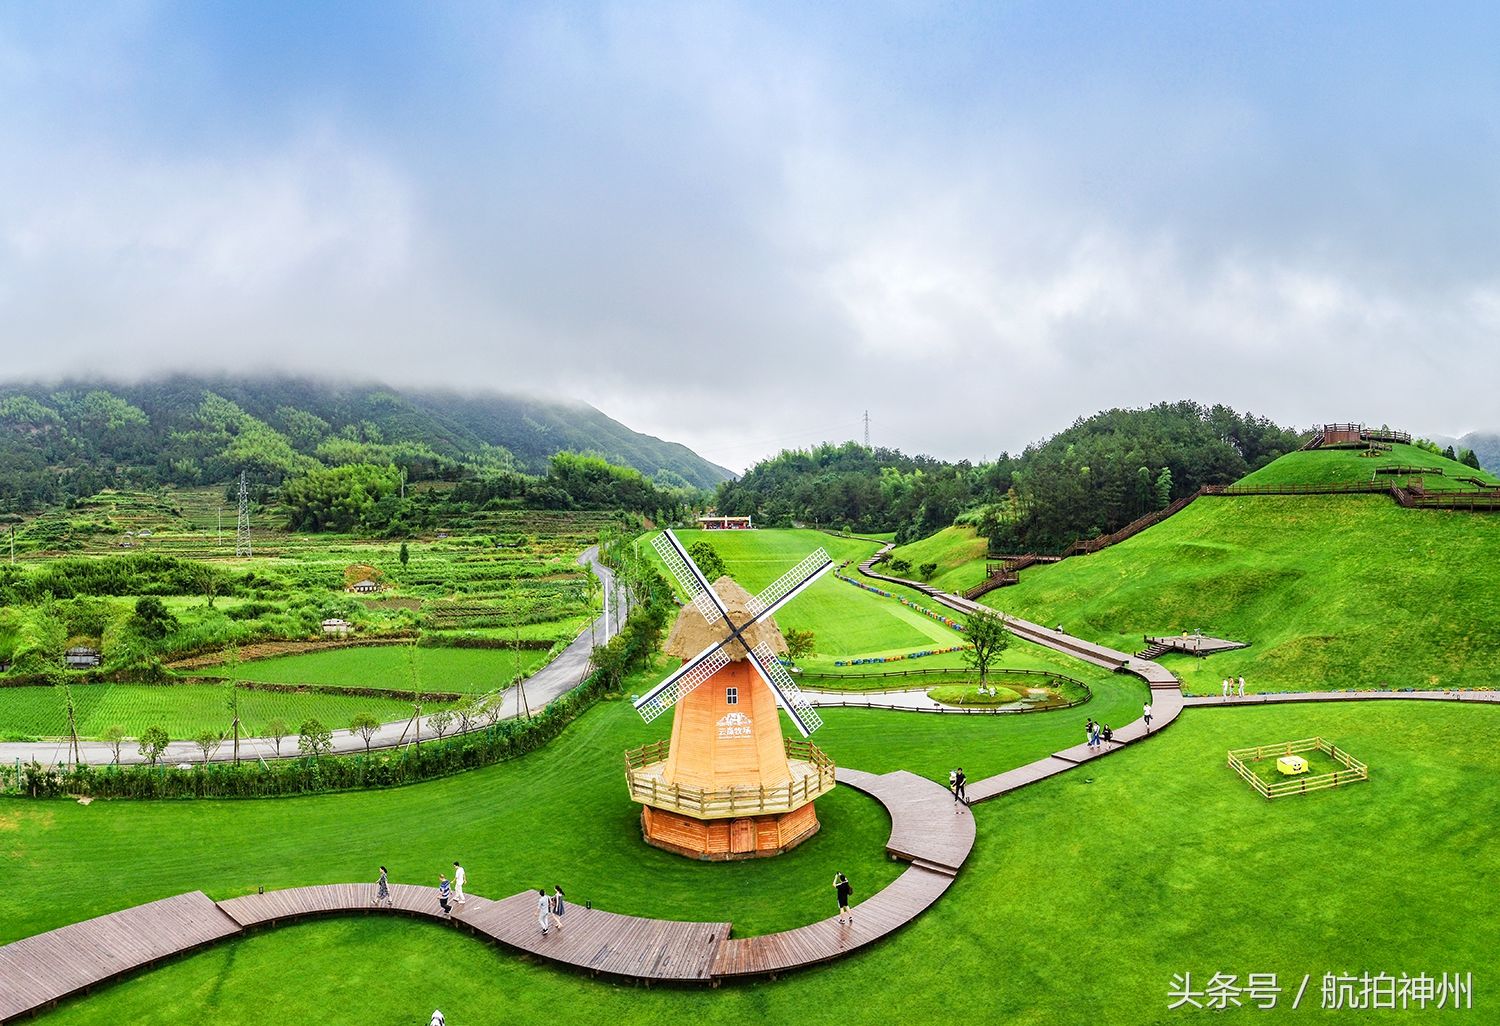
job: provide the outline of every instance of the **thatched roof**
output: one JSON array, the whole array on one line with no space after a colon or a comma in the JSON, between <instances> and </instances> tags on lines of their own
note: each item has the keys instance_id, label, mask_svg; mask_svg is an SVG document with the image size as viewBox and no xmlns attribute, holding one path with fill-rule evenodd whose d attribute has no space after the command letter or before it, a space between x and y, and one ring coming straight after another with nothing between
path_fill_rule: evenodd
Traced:
<instances>
[{"instance_id":1,"label":"thatched roof","mask_svg":"<svg viewBox=\"0 0 1500 1026\"><path fill-rule=\"evenodd\" d=\"M730 635L729 629L722 620L711 626L693 603L688 603L680 612L668 635L663 649L666 654L688 659ZM714 590L728 610L731 620L738 625L752 618L748 606L751 596L744 588L726 576L713 583ZM744 638L753 648L765 641L774 653L783 654L787 651L786 643L774 621L768 618L758 622L744 632ZM724 649L733 662L747 658L742 645L734 643Z\"/></svg>"}]
</instances>

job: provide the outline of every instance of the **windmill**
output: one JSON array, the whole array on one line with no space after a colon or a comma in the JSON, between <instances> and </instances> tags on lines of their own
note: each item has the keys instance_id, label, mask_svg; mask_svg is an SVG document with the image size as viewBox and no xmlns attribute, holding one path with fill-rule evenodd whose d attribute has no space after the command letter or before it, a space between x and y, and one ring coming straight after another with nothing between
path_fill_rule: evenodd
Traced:
<instances>
[{"instance_id":1,"label":"windmill","mask_svg":"<svg viewBox=\"0 0 1500 1026\"><path fill-rule=\"evenodd\" d=\"M653 545L688 597L665 643L665 652L683 658L683 664L633 703L646 723L673 709L672 739L626 753L630 797L643 804L642 829L648 843L697 858L726 859L778 854L803 841L819 828L812 802L834 786L834 764L806 738L822 724L779 658L787 647L772 617L834 565L821 548L805 557L755 597L728 577L709 583L670 529L653 540ZM784 711L803 739L784 739L777 708Z\"/></svg>"}]
</instances>

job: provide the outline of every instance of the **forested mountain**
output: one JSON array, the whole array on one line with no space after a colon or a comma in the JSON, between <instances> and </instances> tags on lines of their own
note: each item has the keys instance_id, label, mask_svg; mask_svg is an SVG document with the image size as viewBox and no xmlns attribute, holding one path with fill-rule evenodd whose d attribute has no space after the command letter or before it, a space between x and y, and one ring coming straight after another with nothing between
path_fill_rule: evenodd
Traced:
<instances>
[{"instance_id":1,"label":"forested mountain","mask_svg":"<svg viewBox=\"0 0 1500 1026\"><path fill-rule=\"evenodd\" d=\"M886 449L868 450L854 443L784 452L751 468L741 479L718 486L718 511L728 514L756 514L766 524L800 521L860 531L896 531L900 541L915 539L961 519L977 526L1000 552L1057 551L1078 538L1111 531L1206 484L1229 483L1301 444L1300 436L1265 419L1225 408L1178 401L1140 409L1115 409L1081 420L1052 438L987 464L949 463Z\"/></svg>"},{"instance_id":2,"label":"forested mountain","mask_svg":"<svg viewBox=\"0 0 1500 1026\"><path fill-rule=\"evenodd\" d=\"M635 468L666 487L711 487L731 475L683 446L635 432L586 404L499 394L404 392L378 386L337 385L312 380L174 377L127 385L87 381L48 385L0 385L0 509L25 509L91 494L104 487L207 484L230 480L245 469L257 484L274 486L312 469L355 464L395 465L412 480L470 478L503 471L545 474L553 454L564 451L595 453L616 464Z\"/></svg>"},{"instance_id":3,"label":"forested mountain","mask_svg":"<svg viewBox=\"0 0 1500 1026\"><path fill-rule=\"evenodd\" d=\"M1464 462L1463 453L1468 451L1473 453L1481 468L1494 473L1500 473L1500 433L1492 432L1474 431L1457 438L1436 435L1428 436L1429 440L1440 447L1452 447L1455 451L1455 456Z\"/></svg>"}]
</instances>

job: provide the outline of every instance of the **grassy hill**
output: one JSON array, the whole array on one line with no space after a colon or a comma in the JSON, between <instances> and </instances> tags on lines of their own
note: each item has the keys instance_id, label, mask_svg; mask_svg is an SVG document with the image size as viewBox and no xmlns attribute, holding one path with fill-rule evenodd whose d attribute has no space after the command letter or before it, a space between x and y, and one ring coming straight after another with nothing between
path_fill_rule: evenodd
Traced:
<instances>
[{"instance_id":1,"label":"grassy hill","mask_svg":"<svg viewBox=\"0 0 1500 1026\"><path fill-rule=\"evenodd\" d=\"M1366 482L1376 478L1385 483L1403 483L1415 476L1420 476L1427 490L1461 490L1476 487L1460 478L1475 478L1500 487L1500 480L1493 475L1412 445L1393 444L1389 452L1369 454L1364 450L1332 448L1293 452L1244 477L1237 483L1246 485L1315 484L1344 484ZM1420 468L1420 473L1409 475L1376 474L1382 468Z\"/></svg>"},{"instance_id":2,"label":"grassy hill","mask_svg":"<svg viewBox=\"0 0 1500 1026\"><path fill-rule=\"evenodd\" d=\"M1494 685L1500 642L1490 610L1500 577L1500 517L1443 511L1404 509L1379 496L1204 498L1158 526L1102 552L1024 571L1019 585L989 594L987 604L1042 622L1063 622L1070 633L1128 650L1140 648L1142 635L1192 630L1249 642L1253 647L1201 660L1168 656L1163 660L1194 691L1212 691L1223 676L1244 674L1253 691L1379 687L1469 687Z\"/></svg>"},{"instance_id":3,"label":"grassy hill","mask_svg":"<svg viewBox=\"0 0 1500 1026\"><path fill-rule=\"evenodd\" d=\"M929 583L948 591L961 593L981 582L985 577L984 557L988 549L988 541L972 527L955 526L947 528L919 541L897 547L891 551L891 560L903 559L910 563L913 572L907 575L918 579L918 569L929 562L937 563L937 569Z\"/></svg>"}]
</instances>

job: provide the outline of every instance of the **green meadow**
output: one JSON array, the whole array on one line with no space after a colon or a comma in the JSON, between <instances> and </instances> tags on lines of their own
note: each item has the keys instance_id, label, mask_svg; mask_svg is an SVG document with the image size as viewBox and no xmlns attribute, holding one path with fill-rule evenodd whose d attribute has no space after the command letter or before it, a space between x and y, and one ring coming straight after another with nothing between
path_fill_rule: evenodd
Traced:
<instances>
[{"instance_id":1,"label":"green meadow","mask_svg":"<svg viewBox=\"0 0 1500 1026\"><path fill-rule=\"evenodd\" d=\"M1080 1022L1079 1016L1126 1026L1190 1021L1199 1012L1167 1010L1173 975L1190 971L1199 987L1215 973L1276 973L1284 994L1275 1013L1244 1006L1213 1015L1226 1022L1367 1022L1370 1014L1321 1011L1317 999L1323 973L1474 972L1477 996L1468 1016L1383 1012L1381 1018L1403 1022L1483 1021L1490 952L1500 943L1487 845L1499 804L1494 708L1396 703L1193 710L1150 741L976 808L978 846L939 905L891 938L853 957L783 978L707 990L629 987L523 959L442 926L380 916L334 919L260 932L169 963L43 1013L41 1025L209 1020L229 1026L279 1019L353 1024L418 1023L440 1006L452 1022L536 1022L691 1018L702 1023L930 1021L936 1007L953 1024ZM0 804L0 826L11 840L0 864L0 903L6 939L159 895L201 886L216 898L266 886L372 878L377 861L390 865L397 880L428 880L456 857L466 861L473 893L496 895L554 882L611 909L657 915L732 918L740 935L802 923L830 913L826 876L842 867L867 895L896 870L879 856L887 824L877 805L842 789L819 805L824 831L790 856L758 863L693 864L642 845L613 760L590 755L640 736L618 702L592 712L548 749L512 764L394 792L232 803ZM1371 763L1372 779L1355 787L1266 803L1224 765L1224 751L1263 737L1333 736ZM964 718L884 714L902 740L865 731L875 717L830 712L830 746L873 756L864 768L915 761L974 730L1071 715ZM1295 1014L1287 1007L1304 975L1311 976L1311 999Z\"/></svg>"},{"instance_id":2,"label":"green meadow","mask_svg":"<svg viewBox=\"0 0 1500 1026\"><path fill-rule=\"evenodd\" d=\"M231 671L215 668L212 672L231 673L237 679L266 683L334 685L411 692L416 686L423 690L479 695L508 686L518 673L529 674L546 659L545 650L487 649L383 645L329 649L243 662Z\"/></svg>"}]
</instances>

